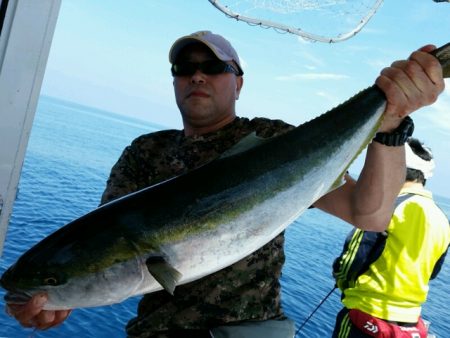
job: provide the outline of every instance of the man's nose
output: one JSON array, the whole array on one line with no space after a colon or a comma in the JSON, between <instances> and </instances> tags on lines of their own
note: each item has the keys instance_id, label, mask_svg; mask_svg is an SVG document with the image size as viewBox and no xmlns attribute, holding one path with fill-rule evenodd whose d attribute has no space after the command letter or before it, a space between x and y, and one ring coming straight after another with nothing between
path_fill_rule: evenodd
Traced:
<instances>
[{"instance_id":1,"label":"man's nose","mask_svg":"<svg viewBox=\"0 0 450 338\"><path fill-rule=\"evenodd\" d=\"M191 82L194 83L204 83L206 80L206 76L201 70L197 69L193 75L191 77Z\"/></svg>"}]
</instances>

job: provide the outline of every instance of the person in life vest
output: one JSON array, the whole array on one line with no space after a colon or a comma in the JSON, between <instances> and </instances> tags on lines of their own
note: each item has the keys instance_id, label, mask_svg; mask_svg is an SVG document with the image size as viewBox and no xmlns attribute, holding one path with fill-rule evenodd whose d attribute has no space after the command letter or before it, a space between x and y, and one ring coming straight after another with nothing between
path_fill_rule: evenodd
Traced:
<instances>
[{"instance_id":1,"label":"person in life vest","mask_svg":"<svg viewBox=\"0 0 450 338\"><path fill-rule=\"evenodd\" d=\"M418 140L410 137L405 145L406 162L407 170L405 182L397 199L391 221L384 232L372 232L354 228L347 237L342 254L333 262L333 275L339 288L342 292L342 303L344 307L337 315L333 338L377 337L382 338L418 338L427 337L427 330L421 317L421 305L426 301L429 280L436 277L442 265L450 243L450 231L449 222L446 216L433 201L432 193L424 188L427 179L433 175L434 163L431 151ZM353 181L348 176L347 181Z\"/></svg>"}]
</instances>

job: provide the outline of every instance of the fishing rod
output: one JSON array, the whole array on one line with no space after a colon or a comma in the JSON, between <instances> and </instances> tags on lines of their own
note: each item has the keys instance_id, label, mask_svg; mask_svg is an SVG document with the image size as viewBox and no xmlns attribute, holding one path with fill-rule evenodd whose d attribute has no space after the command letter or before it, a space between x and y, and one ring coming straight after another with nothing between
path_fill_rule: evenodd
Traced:
<instances>
[{"instance_id":1,"label":"fishing rod","mask_svg":"<svg viewBox=\"0 0 450 338\"><path fill-rule=\"evenodd\" d=\"M322 300L311 313L304 321L300 326L295 333L294 338L296 338L299 333L302 329L315 313L323 304L329 297L334 291L337 287L335 284L334 286Z\"/></svg>"}]
</instances>

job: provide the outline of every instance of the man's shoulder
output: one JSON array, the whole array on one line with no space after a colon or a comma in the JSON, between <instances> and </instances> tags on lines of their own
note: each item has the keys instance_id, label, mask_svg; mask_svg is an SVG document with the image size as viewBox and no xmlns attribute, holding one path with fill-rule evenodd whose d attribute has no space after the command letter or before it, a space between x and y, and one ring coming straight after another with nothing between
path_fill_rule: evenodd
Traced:
<instances>
[{"instance_id":1,"label":"man's shoulder","mask_svg":"<svg viewBox=\"0 0 450 338\"><path fill-rule=\"evenodd\" d=\"M134 141L137 141L149 139L167 138L179 135L183 132L181 130L173 129L164 129L162 130L154 131L149 133L138 136Z\"/></svg>"},{"instance_id":2,"label":"man's shoulder","mask_svg":"<svg viewBox=\"0 0 450 338\"><path fill-rule=\"evenodd\" d=\"M256 117L248 121L249 123L258 135L265 137L269 137L281 134L290 130L294 129L294 126L279 119L272 119L261 117Z\"/></svg>"},{"instance_id":3,"label":"man's shoulder","mask_svg":"<svg viewBox=\"0 0 450 338\"><path fill-rule=\"evenodd\" d=\"M139 136L135 138L132 142L132 146L140 146L144 144L155 143L163 143L167 140L170 140L172 142L178 138L179 138L182 133L182 131L174 129L166 129L164 130L160 130L145 134Z\"/></svg>"},{"instance_id":4,"label":"man's shoulder","mask_svg":"<svg viewBox=\"0 0 450 338\"><path fill-rule=\"evenodd\" d=\"M294 127L294 126L280 119L272 119L264 117L255 117L251 119L250 118L249 123L253 124L270 125L274 125L287 126Z\"/></svg>"},{"instance_id":5,"label":"man's shoulder","mask_svg":"<svg viewBox=\"0 0 450 338\"><path fill-rule=\"evenodd\" d=\"M411 193L400 195L397 200L397 205L393 214L402 215L402 218L407 218L411 222L422 222L426 220L428 223L432 223L437 226L442 226L442 228L446 230L448 228L449 222L445 213L432 197L430 191L428 194L422 193Z\"/></svg>"}]
</instances>

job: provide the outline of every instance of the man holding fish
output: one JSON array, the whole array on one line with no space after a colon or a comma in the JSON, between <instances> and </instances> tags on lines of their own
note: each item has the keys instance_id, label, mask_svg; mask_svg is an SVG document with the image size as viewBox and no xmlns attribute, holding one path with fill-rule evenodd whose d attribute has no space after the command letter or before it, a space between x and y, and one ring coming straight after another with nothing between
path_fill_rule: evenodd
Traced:
<instances>
[{"instance_id":1,"label":"man holding fish","mask_svg":"<svg viewBox=\"0 0 450 338\"><path fill-rule=\"evenodd\" d=\"M295 128L281 121L257 118L250 120L236 116L235 105L243 86L243 73L238 55L229 42L221 36L203 30L178 39L171 48L169 55L176 101L182 117L184 129L163 131L139 137L125 150L112 170L102 199L104 203L195 169L221 156L241 140L253 133L262 138L268 138L286 133ZM127 325L128 337L254 337L293 337L294 323L284 316L281 308L279 279L284 259L283 232L268 243L238 262L213 274L177 287L172 296L164 290L145 295L138 308L138 316ZM395 200L404 181L405 173L405 151L403 145L412 132L412 122L408 115L420 108L433 103L444 89L443 72L439 61L430 54L436 47L428 45L412 53L408 59L396 61L389 67L382 70L375 83L385 94L387 103L383 119L373 142L369 143L364 167L355 185L344 184L315 201L314 206L365 230L384 232L392 216ZM41 294L35 296L24 305L7 304L7 312L24 326L45 329L58 325L68 317L70 310L43 310L47 297Z\"/></svg>"}]
</instances>

